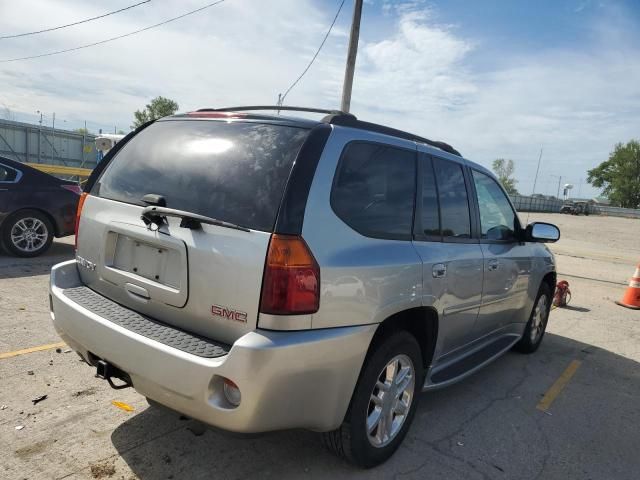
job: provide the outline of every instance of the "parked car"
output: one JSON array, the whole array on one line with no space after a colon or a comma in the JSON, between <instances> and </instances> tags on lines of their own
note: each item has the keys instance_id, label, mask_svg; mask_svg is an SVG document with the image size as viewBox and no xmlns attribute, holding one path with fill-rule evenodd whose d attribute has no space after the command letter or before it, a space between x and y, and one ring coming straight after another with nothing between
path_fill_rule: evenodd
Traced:
<instances>
[{"instance_id":1,"label":"parked car","mask_svg":"<svg viewBox=\"0 0 640 480\"><path fill-rule=\"evenodd\" d=\"M567 214L572 214L575 209L575 203L572 201L565 201L562 205L560 211L560 213Z\"/></svg>"},{"instance_id":2,"label":"parked car","mask_svg":"<svg viewBox=\"0 0 640 480\"><path fill-rule=\"evenodd\" d=\"M329 449L362 467L373 467L390 457L405 437L420 399L420 393L456 383L512 348L529 354L537 350L545 333L556 276L555 259L544 243L558 240L560 233L556 226L538 222L523 227L503 188L489 170L465 159L449 145L357 119L353 115L331 112L320 121L254 113L256 107L204 110L168 117L142 127L116 145L89 180L80 203L76 259L54 266L51 276L52 319L62 339L114 387L132 386L154 405L159 404L216 427L237 432L261 432L300 427L321 432Z\"/></svg>"},{"instance_id":3,"label":"parked car","mask_svg":"<svg viewBox=\"0 0 640 480\"><path fill-rule=\"evenodd\" d=\"M80 187L74 182L62 180L21 163L0 156L0 247L11 254L22 257L33 257L44 253L50 246L54 237L61 237L74 234L75 215L81 191Z\"/></svg>"},{"instance_id":4,"label":"parked car","mask_svg":"<svg viewBox=\"0 0 640 480\"><path fill-rule=\"evenodd\" d=\"M588 216L590 212L589 203L585 201L565 201L562 206L560 212L561 213L576 215L584 214Z\"/></svg>"},{"instance_id":5,"label":"parked car","mask_svg":"<svg viewBox=\"0 0 640 480\"><path fill-rule=\"evenodd\" d=\"M590 212L590 207L588 202L584 201L576 201L575 204L575 210L572 214L578 215L583 214L588 216Z\"/></svg>"}]
</instances>

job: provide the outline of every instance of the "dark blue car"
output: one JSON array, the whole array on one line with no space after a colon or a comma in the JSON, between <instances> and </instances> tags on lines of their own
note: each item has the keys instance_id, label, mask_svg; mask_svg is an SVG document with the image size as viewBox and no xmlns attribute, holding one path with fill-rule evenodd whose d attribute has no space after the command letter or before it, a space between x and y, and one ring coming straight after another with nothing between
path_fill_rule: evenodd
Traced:
<instances>
[{"instance_id":1,"label":"dark blue car","mask_svg":"<svg viewBox=\"0 0 640 480\"><path fill-rule=\"evenodd\" d=\"M16 161L0 156L0 246L8 253L23 257L33 257L41 254L49 248L54 238L74 234L76 208L81 190L76 183L60 179Z\"/></svg>"}]
</instances>

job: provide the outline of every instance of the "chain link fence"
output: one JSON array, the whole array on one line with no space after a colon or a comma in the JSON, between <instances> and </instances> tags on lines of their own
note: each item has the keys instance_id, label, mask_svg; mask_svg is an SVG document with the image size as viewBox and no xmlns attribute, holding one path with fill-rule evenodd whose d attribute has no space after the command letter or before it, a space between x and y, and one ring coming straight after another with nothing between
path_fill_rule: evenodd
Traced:
<instances>
[{"instance_id":1,"label":"chain link fence","mask_svg":"<svg viewBox=\"0 0 640 480\"><path fill-rule=\"evenodd\" d=\"M13 160L28 163L36 163L93 169L96 165L98 160L98 154L95 147L95 135L81 133L25 123L7 120L0 120L0 154Z\"/></svg>"},{"instance_id":2,"label":"chain link fence","mask_svg":"<svg viewBox=\"0 0 640 480\"><path fill-rule=\"evenodd\" d=\"M541 212L556 213L560 212L563 201L558 199L551 199L543 197L533 196L511 195L510 197L513 204L517 211L528 212Z\"/></svg>"},{"instance_id":3,"label":"chain link fence","mask_svg":"<svg viewBox=\"0 0 640 480\"><path fill-rule=\"evenodd\" d=\"M640 219L640 209L631 209L618 207L599 205L590 205L590 212L593 212L594 214L611 216Z\"/></svg>"},{"instance_id":4,"label":"chain link fence","mask_svg":"<svg viewBox=\"0 0 640 480\"><path fill-rule=\"evenodd\" d=\"M549 198L534 196L511 195L510 197L513 204L517 211L522 212L536 212L559 213L564 201L554 198ZM602 205L593 203L589 203L589 214L603 215L630 218L636 218L640 219L640 209L632 209Z\"/></svg>"}]
</instances>

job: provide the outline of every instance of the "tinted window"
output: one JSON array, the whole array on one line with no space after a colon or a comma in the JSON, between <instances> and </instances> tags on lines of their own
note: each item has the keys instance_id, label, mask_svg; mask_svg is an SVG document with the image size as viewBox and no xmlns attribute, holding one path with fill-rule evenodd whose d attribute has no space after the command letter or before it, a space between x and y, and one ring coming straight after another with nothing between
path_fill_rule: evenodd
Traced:
<instances>
[{"instance_id":1,"label":"tinted window","mask_svg":"<svg viewBox=\"0 0 640 480\"><path fill-rule=\"evenodd\" d=\"M362 143L350 143L345 150L337 171L331 196L331 203L334 210L339 217L354 229L364 235L381 238L411 239L415 184L415 152L376 144Z\"/></svg>"},{"instance_id":2,"label":"tinted window","mask_svg":"<svg viewBox=\"0 0 640 480\"><path fill-rule=\"evenodd\" d=\"M477 171L473 170L473 177L479 205L481 230L482 238L496 240L509 240L515 238L516 224L516 215L503 191L495 180L488 176Z\"/></svg>"},{"instance_id":3,"label":"tinted window","mask_svg":"<svg viewBox=\"0 0 640 480\"><path fill-rule=\"evenodd\" d=\"M308 133L307 129L256 123L205 121L184 121L160 121L145 129L128 142L114 158L99 181L98 190L100 196L119 201L142 205L141 197L149 193L164 195L168 207L200 214L259 230L268 231L272 230L287 180L297 154Z\"/></svg>"},{"instance_id":4,"label":"tinted window","mask_svg":"<svg viewBox=\"0 0 640 480\"><path fill-rule=\"evenodd\" d=\"M436 175L440 204L441 222L442 234L444 237L467 238L471 236L469 207L462 166L456 163L436 158L434 160L434 168Z\"/></svg>"},{"instance_id":5,"label":"tinted window","mask_svg":"<svg viewBox=\"0 0 640 480\"><path fill-rule=\"evenodd\" d=\"M11 168L0 165L0 182L12 182L16 179L17 175L17 171Z\"/></svg>"},{"instance_id":6,"label":"tinted window","mask_svg":"<svg viewBox=\"0 0 640 480\"><path fill-rule=\"evenodd\" d=\"M436 185L434 173L431 161L427 159L423 161L422 168L422 193L421 216L421 227L423 235L434 236L440 236L440 223Z\"/></svg>"}]
</instances>

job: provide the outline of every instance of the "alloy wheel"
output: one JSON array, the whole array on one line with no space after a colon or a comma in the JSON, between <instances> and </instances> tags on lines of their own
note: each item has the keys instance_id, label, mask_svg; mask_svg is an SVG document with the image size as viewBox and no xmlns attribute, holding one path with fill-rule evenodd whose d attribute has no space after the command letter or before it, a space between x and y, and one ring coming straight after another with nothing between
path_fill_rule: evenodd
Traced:
<instances>
[{"instance_id":1,"label":"alloy wheel","mask_svg":"<svg viewBox=\"0 0 640 480\"><path fill-rule=\"evenodd\" d=\"M531 327L530 335L531 341L534 345L540 338L544 330L545 324L545 320L548 313L548 300L546 295L541 295L537 303L533 313Z\"/></svg>"},{"instance_id":2,"label":"alloy wheel","mask_svg":"<svg viewBox=\"0 0 640 480\"><path fill-rule=\"evenodd\" d=\"M32 253L41 249L46 244L49 233L47 227L44 222L37 218L27 217L19 220L12 226L10 234L11 241L14 247L19 250L26 253Z\"/></svg>"},{"instance_id":3,"label":"alloy wheel","mask_svg":"<svg viewBox=\"0 0 640 480\"><path fill-rule=\"evenodd\" d=\"M368 441L375 447L381 448L389 444L399 433L409 413L415 390L415 369L411 360L407 355L401 354L391 359L382 370L372 391L367 409L366 424Z\"/></svg>"}]
</instances>

